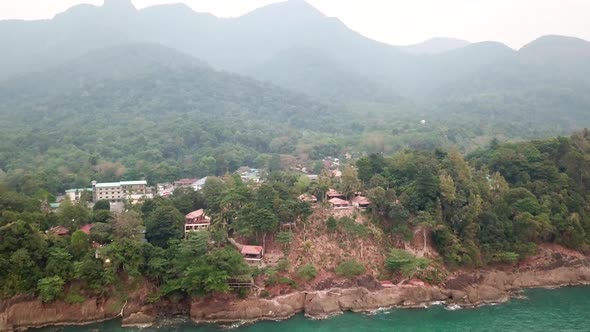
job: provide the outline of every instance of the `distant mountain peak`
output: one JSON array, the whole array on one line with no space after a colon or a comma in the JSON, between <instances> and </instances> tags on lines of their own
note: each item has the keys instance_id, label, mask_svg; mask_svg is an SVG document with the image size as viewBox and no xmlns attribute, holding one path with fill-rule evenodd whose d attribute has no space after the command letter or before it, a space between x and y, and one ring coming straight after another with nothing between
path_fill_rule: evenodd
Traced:
<instances>
[{"instance_id":1,"label":"distant mountain peak","mask_svg":"<svg viewBox=\"0 0 590 332\"><path fill-rule=\"evenodd\" d=\"M469 41L454 38L442 37L434 37L423 42L411 45L401 46L400 48L409 53L416 54L433 54L442 53L470 45Z\"/></svg>"},{"instance_id":2,"label":"distant mountain peak","mask_svg":"<svg viewBox=\"0 0 590 332\"><path fill-rule=\"evenodd\" d=\"M289 18L298 20L304 18L325 18L326 16L316 8L304 0L289 0L281 2L275 3L257 9L243 16L244 17L272 17L279 20L285 19L289 19Z\"/></svg>"},{"instance_id":3,"label":"distant mountain peak","mask_svg":"<svg viewBox=\"0 0 590 332\"><path fill-rule=\"evenodd\" d=\"M135 11L137 10L135 6L133 4L131 0L104 0L103 8L106 9L114 11Z\"/></svg>"}]
</instances>

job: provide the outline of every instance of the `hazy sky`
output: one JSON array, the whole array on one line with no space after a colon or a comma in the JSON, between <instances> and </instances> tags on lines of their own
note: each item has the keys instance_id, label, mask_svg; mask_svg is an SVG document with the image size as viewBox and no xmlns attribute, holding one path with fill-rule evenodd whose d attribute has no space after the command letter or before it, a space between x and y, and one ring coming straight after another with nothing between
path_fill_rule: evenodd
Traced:
<instances>
[{"instance_id":1,"label":"hazy sky","mask_svg":"<svg viewBox=\"0 0 590 332\"><path fill-rule=\"evenodd\" d=\"M398 45L416 43L435 36L455 37L472 41L494 40L503 42L514 48L518 48L540 36L548 34L556 34L576 36L590 41L590 0L307 0L326 15L339 17L346 25L366 36L388 43ZM82 3L102 4L103 0L0 0L0 19L33 19L50 18L75 4ZM209 12L221 17L238 16L261 6L278 1L270 0L132 0L136 7L141 8L162 3L184 2L196 11Z\"/></svg>"}]
</instances>

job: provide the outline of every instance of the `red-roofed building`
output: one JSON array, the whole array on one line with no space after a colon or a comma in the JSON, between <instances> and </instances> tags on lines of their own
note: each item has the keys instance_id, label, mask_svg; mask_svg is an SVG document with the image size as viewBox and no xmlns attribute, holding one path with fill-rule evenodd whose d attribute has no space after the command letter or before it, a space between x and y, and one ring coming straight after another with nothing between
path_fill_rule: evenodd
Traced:
<instances>
[{"instance_id":1,"label":"red-roofed building","mask_svg":"<svg viewBox=\"0 0 590 332\"><path fill-rule=\"evenodd\" d=\"M190 186L194 183L198 181L198 179L194 178L195 179L184 178L176 181L174 181L174 186L177 187L186 187Z\"/></svg>"},{"instance_id":2,"label":"red-roofed building","mask_svg":"<svg viewBox=\"0 0 590 332\"><path fill-rule=\"evenodd\" d=\"M66 227L62 226L55 226L55 227L50 228L48 232L59 236L65 236L69 234L69 230Z\"/></svg>"},{"instance_id":3,"label":"red-roofed building","mask_svg":"<svg viewBox=\"0 0 590 332\"><path fill-rule=\"evenodd\" d=\"M79 229L83 232L88 235L90 235L90 232L91 230L94 226L94 224L88 224L83 226Z\"/></svg>"},{"instance_id":4,"label":"red-roofed building","mask_svg":"<svg viewBox=\"0 0 590 332\"><path fill-rule=\"evenodd\" d=\"M332 206L335 209L346 209L350 207L350 203L348 201L338 198L333 198L328 201Z\"/></svg>"},{"instance_id":5,"label":"red-roofed building","mask_svg":"<svg viewBox=\"0 0 590 332\"><path fill-rule=\"evenodd\" d=\"M241 250L241 253L246 261L261 261L263 257L264 253L264 249L260 246L256 246L244 245Z\"/></svg>"},{"instance_id":6,"label":"red-roofed building","mask_svg":"<svg viewBox=\"0 0 590 332\"><path fill-rule=\"evenodd\" d=\"M210 217L206 216L203 209L199 209L190 213L185 216L185 235L191 232L199 231L208 229L210 225Z\"/></svg>"}]
</instances>

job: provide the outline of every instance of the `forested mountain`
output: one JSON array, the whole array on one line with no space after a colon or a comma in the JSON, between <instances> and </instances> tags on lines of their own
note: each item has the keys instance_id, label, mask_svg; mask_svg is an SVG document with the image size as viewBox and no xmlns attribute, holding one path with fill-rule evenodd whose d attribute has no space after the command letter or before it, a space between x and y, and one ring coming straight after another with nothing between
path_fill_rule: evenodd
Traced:
<instances>
[{"instance_id":1,"label":"forested mountain","mask_svg":"<svg viewBox=\"0 0 590 332\"><path fill-rule=\"evenodd\" d=\"M225 172L243 164L267 166L270 159L282 154L313 160L350 151L373 153L391 153L404 148L428 149L453 146L465 152L486 145L493 139L518 140L565 134L589 126L590 97L586 94L590 85L590 42L562 36L545 36L516 51L498 42L465 43L448 39L434 39L417 47L420 54L372 40L354 32L337 19L326 16L303 0L292 0L263 7L241 17L224 19L194 11L185 5L163 5L137 10L130 1L107 0L104 6L78 5L48 21L0 21L0 42L4 50L0 64L0 124L2 131L0 168L18 182L22 169L53 172L51 176L36 175L55 189L86 183L92 177L99 179L113 177L133 177L135 171L154 179ZM228 72L232 70L260 81Z\"/></svg>"},{"instance_id":2,"label":"forested mountain","mask_svg":"<svg viewBox=\"0 0 590 332\"><path fill-rule=\"evenodd\" d=\"M15 173L14 183L22 188L40 185L56 190L87 184L91 178L106 179L122 176L124 166L132 168L127 175L131 177L146 176L151 179L173 178L183 175L223 173L247 164L265 166L264 158L256 158L266 153L275 152L289 153L294 151L297 143L308 132L338 133L347 128L343 121L330 121L333 110L329 107L280 88L237 75L215 71L192 58L158 45L132 44L113 47L90 53L63 66L2 83L0 87L0 123L2 134L0 153L0 168ZM34 178L19 178L17 169L24 169L23 174L36 174Z\"/></svg>"}]
</instances>

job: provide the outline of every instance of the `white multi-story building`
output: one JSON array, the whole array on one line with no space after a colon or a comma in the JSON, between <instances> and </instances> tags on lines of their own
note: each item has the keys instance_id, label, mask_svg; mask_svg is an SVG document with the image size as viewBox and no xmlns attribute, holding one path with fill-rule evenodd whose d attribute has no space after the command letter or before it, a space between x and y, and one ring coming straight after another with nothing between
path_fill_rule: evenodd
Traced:
<instances>
[{"instance_id":1,"label":"white multi-story building","mask_svg":"<svg viewBox=\"0 0 590 332\"><path fill-rule=\"evenodd\" d=\"M93 190L92 188L83 188L79 189L70 189L65 191L65 194L72 202L79 201L84 193L86 192L90 195L92 194ZM90 196L87 196L87 199L90 199Z\"/></svg>"},{"instance_id":2,"label":"white multi-story building","mask_svg":"<svg viewBox=\"0 0 590 332\"><path fill-rule=\"evenodd\" d=\"M107 183L98 183L95 181L92 182L93 201L103 200L107 200L111 202L120 202L124 200L133 203L135 203L141 200L154 197L148 190L147 185L147 181L143 180L139 181L126 181Z\"/></svg>"}]
</instances>

